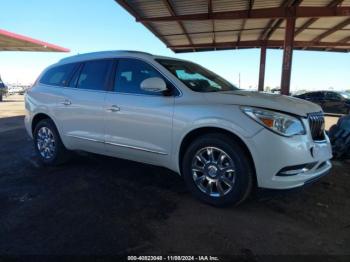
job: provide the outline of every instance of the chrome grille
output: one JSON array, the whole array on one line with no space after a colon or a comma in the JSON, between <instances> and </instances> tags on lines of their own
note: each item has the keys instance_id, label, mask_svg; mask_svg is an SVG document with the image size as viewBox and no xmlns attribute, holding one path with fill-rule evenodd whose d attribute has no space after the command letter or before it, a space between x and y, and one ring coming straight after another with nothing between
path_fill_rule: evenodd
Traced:
<instances>
[{"instance_id":1,"label":"chrome grille","mask_svg":"<svg viewBox=\"0 0 350 262\"><path fill-rule=\"evenodd\" d=\"M308 120L311 133L313 140L317 141L326 139L325 138L324 134L325 128L325 122L323 112L318 112L314 113L309 113L308 116Z\"/></svg>"}]
</instances>

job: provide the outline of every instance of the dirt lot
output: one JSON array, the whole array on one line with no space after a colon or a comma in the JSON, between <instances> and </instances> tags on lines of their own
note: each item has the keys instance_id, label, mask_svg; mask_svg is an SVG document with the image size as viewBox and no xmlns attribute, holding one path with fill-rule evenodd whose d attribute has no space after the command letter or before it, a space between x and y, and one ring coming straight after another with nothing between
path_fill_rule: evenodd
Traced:
<instances>
[{"instance_id":1,"label":"dirt lot","mask_svg":"<svg viewBox=\"0 0 350 262\"><path fill-rule=\"evenodd\" d=\"M42 167L36 160L31 142L23 127L23 104L20 97L10 97L11 102L0 103L0 255L20 255L35 254L78 255L170 254L185 255L241 255L249 261L259 261L266 255L338 255L326 257L330 260L349 261L350 251L350 162L334 162L334 168L331 175L304 189L286 193L267 191L260 191L241 207L216 208L197 202L186 190L180 177L164 169L111 158L88 154L78 155L64 166L53 168Z\"/></svg>"}]
</instances>

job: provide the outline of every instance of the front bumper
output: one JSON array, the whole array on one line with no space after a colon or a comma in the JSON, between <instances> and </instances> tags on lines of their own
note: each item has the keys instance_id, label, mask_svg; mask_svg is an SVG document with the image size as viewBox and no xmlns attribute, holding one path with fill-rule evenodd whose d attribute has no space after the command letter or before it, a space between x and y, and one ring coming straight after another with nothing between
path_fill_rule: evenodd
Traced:
<instances>
[{"instance_id":1,"label":"front bumper","mask_svg":"<svg viewBox=\"0 0 350 262\"><path fill-rule=\"evenodd\" d=\"M289 189L299 187L328 173L332 166L330 160L332 157L332 152L330 143L327 135L324 141L316 142L312 139L308 131L306 135L300 135L292 137L285 137L277 135L266 129L262 129L258 134L253 137L249 146L253 157L256 171L258 187L272 189ZM294 166L296 167L292 172L286 173L289 175L281 175L281 171ZM303 166L309 167L303 169Z\"/></svg>"}]
</instances>

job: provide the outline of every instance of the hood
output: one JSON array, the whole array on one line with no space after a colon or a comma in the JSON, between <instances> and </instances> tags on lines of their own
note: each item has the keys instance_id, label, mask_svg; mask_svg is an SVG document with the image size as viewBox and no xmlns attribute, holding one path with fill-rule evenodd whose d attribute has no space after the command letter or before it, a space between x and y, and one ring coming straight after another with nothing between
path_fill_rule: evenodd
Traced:
<instances>
[{"instance_id":1,"label":"hood","mask_svg":"<svg viewBox=\"0 0 350 262\"><path fill-rule=\"evenodd\" d=\"M301 116L306 117L308 113L317 112L322 111L321 107L313 103L297 98L278 94L274 94L258 92L246 91L240 90L236 90L236 91L218 92L203 93L207 101L211 103L241 105L264 108L269 109L276 110Z\"/></svg>"}]
</instances>

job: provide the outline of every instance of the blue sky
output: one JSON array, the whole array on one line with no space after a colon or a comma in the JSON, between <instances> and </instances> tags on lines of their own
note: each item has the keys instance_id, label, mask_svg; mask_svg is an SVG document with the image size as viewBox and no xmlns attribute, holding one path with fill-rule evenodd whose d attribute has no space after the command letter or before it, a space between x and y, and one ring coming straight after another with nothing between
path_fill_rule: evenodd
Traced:
<instances>
[{"instance_id":1,"label":"blue sky","mask_svg":"<svg viewBox=\"0 0 350 262\"><path fill-rule=\"evenodd\" d=\"M259 60L259 49L176 54L169 49L141 24L135 22L134 18L112 0L62 0L58 1L38 0L1 0L0 28L9 31L25 35L71 49L71 53L0 52L0 74L5 82L31 83L45 67L66 56L93 51L126 49L131 50L139 50L157 54L187 59L199 63L224 77L233 83L238 84L238 75L241 74L241 88L256 88L258 80ZM350 54L323 52L294 51L294 55L291 90L310 89L325 89L331 87L335 89L350 89ZM280 82L282 51L278 50L268 50L267 59L265 84L274 87L279 86Z\"/></svg>"}]
</instances>

